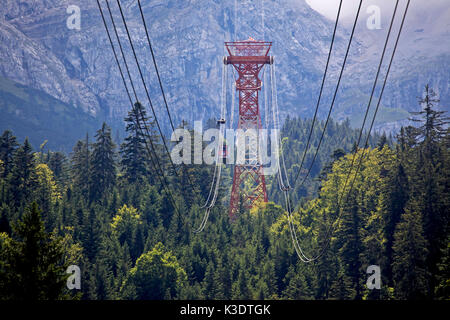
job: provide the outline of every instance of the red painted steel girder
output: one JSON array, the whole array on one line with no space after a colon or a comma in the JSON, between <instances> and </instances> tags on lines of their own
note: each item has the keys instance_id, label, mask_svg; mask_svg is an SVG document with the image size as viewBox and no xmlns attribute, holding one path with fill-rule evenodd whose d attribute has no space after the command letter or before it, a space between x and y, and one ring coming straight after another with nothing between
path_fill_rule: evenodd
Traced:
<instances>
[{"instance_id":1,"label":"red painted steel girder","mask_svg":"<svg viewBox=\"0 0 450 320\"><path fill-rule=\"evenodd\" d=\"M238 129L256 129L258 133L261 126L261 120L259 110L259 92L261 89L262 83L258 76L264 64L273 64L273 57L268 56L272 43L263 41L256 41L252 39L250 40L235 42L224 42L230 56L224 57L224 63L233 65L237 72L238 76L236 80L236 89L239 93L239 112ZM256 202L268 202L265 179L263 172L263 167L260 161L259 148L257 148L255 158L251 162L249 158L242 164L236 164L234 168L233 185L230 200L229 216L234 219L241 206L247 209L251 208Z\"/></svg>"}]
</instances>

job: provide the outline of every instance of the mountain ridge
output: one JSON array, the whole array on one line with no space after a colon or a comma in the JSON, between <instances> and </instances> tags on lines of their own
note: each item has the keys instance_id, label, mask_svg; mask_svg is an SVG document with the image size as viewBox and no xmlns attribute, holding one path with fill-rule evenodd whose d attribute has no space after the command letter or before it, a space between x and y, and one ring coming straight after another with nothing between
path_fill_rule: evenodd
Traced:
<instances>
[{"instance_id":1,"label":"mountain ridge","mask_svg":"<svg viewBox=\"0 0 450 320\"><path fill-rule=\"evenodd\" d=\"M334 22L314 11L302 0L265 1L264 11L260 2L240 1L236 13L233 2L198 0L194 1L155 1L142 3L170 109L177 125L182 121L206 120L218 114L220 98L221 57L224 53L223 42L235 38L246 39L250 36L273 41L272 53L276 58L281 119L292 113L306 118L312 116L319 89ZM97 7L94 1L81 0L78 4L81 9L81 31L69 30L66 26L68 1L22 1L20 5L8 0L0 10L0 36L3 44L0 50L0 75L44 92L89 114L117 122L122 120L129 108L125 93ZM385 107L401 117L388 118L390 113L379 115L383 121L377 123L376 130L396 131L407 118L405 111L417 111L420 107L416 102L427 82L437 90L445 109L450 103L448 80L450 54L442 46L439 53L421 56L422 48L413 55L405 54L417 38L408 37L401 41L382 103ZM370 33L365 26L365 6L360 19L332 116L339 121L350 116L353 126L358 125L358 119L363 112L370 91L386 30L386 14L383 21L383 29ZM121 1L155 107L165 132L169 132L169 125L148 49L136 1ZM349 28L340 24L319 115L322 119L326 114L349 36ZM110 1L114 16L138 90L139 98L146 103L144 91L140 84L137 69L134 65L124 29L115 2ZM409 35L417 29L428 27L416 24L416 18L413 25L406 25L405 33ZM435 41L425 40L426 45L445 38L446 31L437 32L433 29ZM110 26L106 5L102 0L104 13ZM261 13L264 12L264 29ZM449 26L440 22L444 29Z\"/></svg>"},{"instance_id":2,"label":"mountain ridge","mask_svg":"<svg viewBox=\"0 0 450 320\"><path fill-rule=\"evenodd\" d=\"M59 151L70 152L73 146L78 139L82 139L88 133L91 137L100 124L98 120L91 115L81 112L72 106L61 101L43 92L15 82L0 76L0 115L0 127L2 130L10 130L18 137L20 141L27 137L35 149L39 147L47 139L47 147L52 150Z\"/></svg>"}]
</instances>

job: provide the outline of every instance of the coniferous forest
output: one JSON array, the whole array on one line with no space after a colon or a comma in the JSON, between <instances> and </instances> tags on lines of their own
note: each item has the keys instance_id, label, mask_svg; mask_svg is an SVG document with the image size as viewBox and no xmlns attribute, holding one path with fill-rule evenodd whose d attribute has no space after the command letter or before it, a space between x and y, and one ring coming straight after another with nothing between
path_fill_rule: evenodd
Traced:
<instances>
[{"instance_id":1,"label":"coniferous forest","mask_svg":"<svg viewBox=\"0 0 450 320\"><path fill-rule=\"evenodd\" d=\"M28 140L20 141L7 129L0 137L0 300L91 299L435 299L450 299L449 182L450 168L448 115L440 110L439 104L428 90L421 101L422 111L412 114L412 126L403 127L395 137L372 133L366 150L355 146L358 130L352 129L348 121L330 123L318 158L305 184L295 186L293 220L301 246L307 255L314 256L322 250L321 257L307 264L299 260L292 244L283 200L274 177L266 178L270 202L260 204L249 211L242 209L234 222L228 218L228 204L232 175L230 166L226 164L218 201L203 232L197 234L192 231L200 224L204 211L201 207L208 194L214 166L198 165L177 166L175 174L150 116L137 103L124 120L126 124L126 139L115 142L108 124L104 123L94 136L87 135L74 145L70 154L32 147ZM303 152L311 120L291 117L284 122L282 132L288 176L292 180ZM364 154L359 172L350 176L355 186L346 195L343 207L337 205L354 153L357 158ZM150 142L154 145L168 180L170 193L154 170L154 159L148 156L146 146ZM68 290L66 269L72 265L78 266L81 274L80 289ZM379 266L382 284L379 289L368 289L366 283L369 276L366 269L372 265ZM312 136L312 146L316 145L324 124L319 122ZM150 123L148 137L138 128L144 119ZM196 188L194 193L186 186L188 177ZM313 149L306 156L306 164L312 161Z\"/></svg>"}]
</instances>

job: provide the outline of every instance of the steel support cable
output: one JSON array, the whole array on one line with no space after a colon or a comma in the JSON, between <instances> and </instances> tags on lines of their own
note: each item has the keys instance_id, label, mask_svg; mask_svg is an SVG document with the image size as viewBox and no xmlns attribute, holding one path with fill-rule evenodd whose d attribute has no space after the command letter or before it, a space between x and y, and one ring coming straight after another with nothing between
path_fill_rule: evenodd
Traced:
<instances>
[{"instance_id":1,"label":"steel support cable","mask_svg":"<svg viewBox=\"0 0 450 320\"><path fill-rule=\"evenodd\" d=\"M151 53L152 59L155 69L163 99L165 106L169 119L172 130L175 130L170 111L168 105L164 89L162 83L157 64L146 23L140 0L138 0L138 5L145 32L148 45ZM195 193L197 192L193 184L190 176L188 172L184 163L182 163L183 167L186 171L186 176L190 186L193 192ZM213 187L216 174L217 164L214 171L213 182L212 180L210 191L207 199L205 205L200 208L206 207L210 198ZM224 94L226 94L226 88L222 82L222 99L224 99ZM223 108L222 110L221 118L225 120L225 116L223 113ZM226 72L225 75L225 80L221 80L226 82ZM219 179L216 183L220 183ZM223 69L226 71L226 68Z\"/></svg>"},{"instance_id":2,"label":"steel support cable","mask_svg":"<svg viewBox=\"0 0 450 320\"><path fill-rule=\"evenodd\" d=\"M410 0L408 0L402 19L398 34L396 40L390 60L386 74L377 104L368 134L366 138L365 145L366 149L368 145L368 140L375 120L382 97L384 90L388 77L398 44L403 27L404 23L406 17L410 2ZM331 231L328 235L326 245L324 249L318 257L322 256L329 245L331 237L330 236L334 232L334 228L337 221L339 221L341 214L342 202L345 192L345 185L342 194L341 199L338 203L338 208L339 214L337 220L333 223L331 227ZM346 202L348 199L348 195L352 192L354 184L360 168L364 154L364 150L363 148L360 160L349 190L346 194Z\"/></svg>"},{"instance_id":3,"label":"steel support cable","mask_svg":"<svg viewBox=\"0 0 450 320\"><path fill-rule=\"evenodd\" d=\"M125 58L124 50L123 49L114 20L110 6L108 0L105 0L106 4L107 4L107 8L112 24L113 28L118 44L120 52L123 58L123 60L127 73L130 83L135 99L135 101L138 101L137 93L134 84L131 80L132 79L128 64ZM112 43L111 41L112 49L113 47ZM113 53L115 50L113 48ZM105 27L106 29L106 25L105 23ZM120 68L120 64L118 64L119 66Z\"/></svg>"},{"instance_id":4,"label":"steel support cable","mask_svg":"<svg viewBox=\"0 0 450 320\"><path fill-rule=\"evenodd\" d=\"M276 164L277 168L276 167L278 178L278 185L280 190L284 190L285 187L283 181L281 174L280 163L279 157L280 155L280 148L277 129L276 113L276 109L274 106L274 93L273 74L273 70L271 65L270 69L271 89L271 100L272 116L273 126L276 134L275 141L270 141L275 144L278 145L277 152Z\"/></svg>"},{"instance_id":5,"label":"steel support cable","mask_svg":"<svg viewBox=\"0 0 450 320\"><path fill-rule=\"evenodd\" d=\"M129 68L120 39L111 9L108 0L106 0L107 7L110 17L114 31L119 47L128 76L130 82L136 101L138 101L137 93L133 82ZM161 164L157 155L155 146L154 146L148 131L147 125L144 120L144 126L146 130L147 136L151 144L153 155L149 151L146 138L144 139L150 158L154 165L155 171L158 172L158 169L164 180L166 185L168 184L166 179L164 175L164 171L162 168ZM143 136L146 137L146 135L142 131L142 127L138 122L138 127L139 127ZM140 112L140 117L144 118L141 110ZM156 160L152 160L154 156ZM113 46L112 44L113 51L115 51ZM133 109L133 102L132 107ZM120 63L119 66L120 69Z\"/></svg>"},{"instance_id":6,"label":"steel support cable","mask_svg":"<svg viewBox=\"0 0 450 320\"><path fill-rule=\"evenodd\" d=\"M307 152L309 149L310 144L313 131L317 116L323 90L327 72L330 60L335 39L336 32L339 20L343 0L340 0L340 2L337 14L335 23L332 37L328 55L324 72L321 85L317 102L311 126L308 137L306 146L302 158L299 169L295 177L293 184L294 187L303 166L306 156Z\"/></svg>"},{"instance_id":7,"label":"steel support cable","mask_svg":"<svg viewBox=\"0 0 450 320\"><path fill-rule=\"evenodd\" d=\"M145 32L148 45L151 53L153 64L154 65L159 85L163 98L164 103L169 119L170 124L173 132L175 129L172 118L168 105L163 85L161 79L155 56L151 42L148 30L143 12L141 5L140 0L138 0L139 9ZM187 179L190 186L193 192L198 193L193 183L189 173L186 166L184 162L182 162L183 169L185 170Z\"/></svg>"},{"instance_id":8,"label":"steel support cable","mask_svg":"<svg viewBox=\"0 0 450 320\"><path fill-rule=\"evenodd\" d=\"M218 157L216 160L216 165L214 171L213 177L210 189L205 205L200 208L204 208L207 207L210 197L214 188L214 183L216 176L217 169L219 165L218 161ZM234 82L232 82L232 101L231 108L230 113L231 111L230 122L230 127L231 129L233 125L234 109L235 92L234 89L235 89ZM227 70L224 63L222 73L222 84L223 86L224 76L225 72L227 72ZM221 110L221 117L223 113ZM227 104L228 103L225 103L225 108ZM223 90L222 89L222 94L223 94ZM225 89L225 93L226 95L226 91ZM223 98L223 96L222 95L222 100ZM219 154L215 155L218 156L218 155Z\"/></svg>"},{"instance_id":9,"label":"steel support cable","mask_svg":"<svg viewBox=\"0 0 450 320\"><path fill-rule=\"evenodd\" d=\"M280 152L281 158L281 163L283 167L283 170L287 184L287 188L289 189L291 188L286 168L285 161L282 144L281 133L281 128L280 123L281 125L280 118L280 113L278 103L278 98L277 100L278 95L276 77L276 71L275 62L273 65L274 80L275 94L275 106L276 110L275 113L277 117L277 124L279 132L279 147L281 148Z\"/></svg>"},{"instance_id":10,"label":"steel support cable","mask_svg":"<svg viewBox=\"0 0 450 320\"><path fill-rule=\"evenodd\" d=\"M278 145L279 151L277 151L278 156L277 159L277 163L278 181L279 189L282 191L288 190L290 188L289 183L285 184L283 180L283 172L282 167L284 163L284 158L282 150L281 137L280 139L279 119L277 116L278 109L277 106L277 100L276 83L275 68L274 63L270 66L271 72L270 71L271 86L271 103L274 129L276 130L276 142ZM284 172L287 180L287 173L284 165ZM280 165L280 157L281 159L281 166Z\"/></svg>"},{"instance_id":11,"label":"steel support cable","mask_svg":"<svg viewBox=\"0 0 450 320\"><path fill-rule=\"evenodd\" d=\"M206 210L203 219L199 228L194 231L194 233L198 233L202 231L203 231L204 227L205 227L208 220L211 209L213 208L216 202L221 178L221 171L222 167L218 159L220 157L216 157L217 160L216 165L218 170L217 179L215 185L213 197L210 204L206 207ZM220 151L220 149L223 144L223 138L224 124L220 124L221 129L220 129L218 146ZM218 151L217 154L219 153Z\"/></svg>"},{"instance_id":12,"label":"steel support cable","mask_svg":"<svg viewBox=\"0 0 450 320\"><path fill-rule=\"evenodd\" d=\"M216 153L216 167L218 167L218 174L216 182L215 190L213 195L213 199L208 207L211 208L214 206L217 198L218 191L218 187L220 184L221 172L222 166L220 162L220 152L223 151L225 125L221 122L219 132L218 149ZM224 101L222 107L222 111L221 113L224 120L226 117L226 93L227 92L223 91L224 95ZM226 71L225 73L225 79L226 77Z\"/></svg>"},{"instance_id":13,"label":"steel support cable","mask_svg":"<svg viewBox=\"0 0 450 320\"><path fill-rule=\"evenodd\" d=\"M231 95L231 106L230 123L229 128L232 129L234 128L234 117L236 98L236 90L237 92L236 85L236 76L234 68L232 68L233 74L231 85L232 94ZM235 146L233 142L232 146L234 147L231 150L229 147L228 151L233 153L233 161L231 167L231 173L234 173L235 167Z\"/></svg>"},{"instance_id":14,"label":"steel support cable","mask_svg":"<svg viewBox=\"0 0 450 320\"><path fill-rule=\"evenodd\" d=\"M276 136L274 142L271 143L275 143L278 145L277 156L276 160L278 179L278 183L280 190L284 190L285 186L281 175L280 162L279 158L280 154L279 150L281 147L279 144L279 138L278 127L276 118L275 97L274 88L274 84L273 65L271 65L270 68L270 75L271 95L271 99L272 117L273 125L275 132Z\"/></svg>"},{"instance_id":15,"label":"steel support cable","mask_svg":"<svg viewBox=\"0 0 450 320\"><path fill-rule=\"evenodd\" d=\"M290 201L288 192L283 192L285 199L287 209L288 217L288 223L291 237L294 247L295 250L300 260L305 263L311 262L311 259L306 256L301 247L297 238L297 235L295 231L295 227L293 223L293 217L291 213Z\"/></svg>"},{"instance_id":16,"label":"steel support cable","mask_svg":"<svg viewBox=\"0 0 450 320\"><path fill-rule=\"evenodd\" d=\"M179 177L178 173L173 163L169 152L163 135L160 128L159 123L150 98L148 92L140 67L131 39L129 32L119 0L117 2L128 37L136 62L148 99L160 133L163 142L173 168L176 175ZM155 68L157 75L160 88L168 115L169 117L172 130L175 130L173 123L165 94L154 54L145 20L145 19L140 1L138 0L138 4L146 35L147 41L151 52L152 58ZM190 176L188 172L184 163L182 163L183 167L186 171L186 176L190 186L193 192L198 196L198 194L193 184ZM210 196L208 194L208 199ZM148 131L146 127L147 133Z\"/></svg>"},{"instance_id":17,"label":"steel support cable","mask_svg":"<svg viewBox=\"0 0 450 320\"><path fill-rule=\"evenodd\" d=\"M355 150L354 150L350 167L350 169L346 177L343 189L343 194L346 188L354 166L359 147L365 125L375 91L383 62L392 29L398 6L399 0L397 0L391 20L387 35L383 49L380 61L378 66L376 75L374 83L372 87L371 93L360 130L358 134L358 137ZM369 137L369 134L366 136Z\"/></svg>"},{"instance_id":18,"label":"steel support cable","mask_svg":"<svg viewBox=\"0 0 450 320\"><path fill-rule=\"evenodd\" d=\"M203 208L207 207L212 194L212 190L214 190L214 183L216 179L217 169L219 166L219 154L217 151L216 156L216 164L214 168L213 178L211 184L209 193L205 203L201 208ZM221 95L222 93L221 100L221 117L223 120L223 107L224 91L223 87L225 82L225 76L226 68L225 64L223 64L222 71L222 90ZM221 130L221 125L220 128Z\"/></svg>"},{"instance_id":19,"label":"steel support cable","mask_svg":"<svg viewBox=\"0 0 450 320\"><path fill-rule=\"evenodd\" d=\"M160 182L164 184L164 188L170 199L178 216L180 217L183 223L185 223L185 220L177 206L172 193L168 184L168 182L160 166L159 161L157 157L156 150L151 139L151 137L149 133L147 124L144 122L144 127L146 131L148 140L149 140L152 147L152 150L156 159L156 162L160 168L161 174L156 171L159 178ZM139 120L137 120L137 124L139 129L144 137L144 142L147 152L149 155L151 154L148 145L146 137L139 122ZM142 112L140 112L140 115L144 120L143 116ZM153 160L151 160L154 166L155 167L156 167ZM151 155L150 158L152 159ZM137 119L139 119L138 116Z\"/></svg>"},{"instance_id":20,"label":"steel support cable","mask_svg":"<svg viewBox=\"0 0 450 320\"><path fill-rule=\"evenodd\" d=\"M380 94L378 99L373 118L372 118L368 133L367 134L364 147L356 170L355 175L350 186L349 193L346 195L350 194L353 189L354 183L359 172L364 156L365 152L368 147L369 139L376 117L382 98L387 81L395 54L398 44L403 27L407 12L410 4L410 0L408 0L402 19L398 34L395 43L386 74Z\"/></svg>"},{"instance_id":21,"label":"steel support cable","mask_svg":"<svg viewBox=\"0 0 450 320\"><path fill-rule=\"evenodd\" d=\"M217 197L218 192L218 188L220 184L221 172L222 166L220 162L220 154L223 150L225 130L225 124L221 122L219 128L219 133L218 150L216 154L216 166L218 166L218 176L215 190L214 194L213 199L209 207L212 208L215 204ZM228 80L227 67L224 63L223 70L222 95L222 99L221 116L223 120L226 120L227 116L227 82Z\"/></svg>"},{"instance_id":22,"label":"steel support cable","mask_svg":"<svg viewBox=\"0 0 450 320\"><path fill-rule=\"evenodd\" d=\"M213 176L208 195L204 205L199 208L201 209L205 208L207 207L210 200L216 179L217 173L218 164L216 161L216 164L214 168Z\"/></svg>"},{"instance_id":23,"label":"steel support cable","mask_svg":"<svg viewBox=\"0 0 450 320\"><path fill-rule=\"evenodd\" d=\"M108 37L115 59L117 65L128 97L132 108L133 108L133 101L130 94L119 60L106 22L99 0L97 0L98 7L100 12L105 29L107 33ZM167 189L167 186L161 178L161 177L157 172L157 175L161 185L168 195L171 202L179 216L183 219L179 212L170 190ZM152 165L156 173L157 171L157 167L145 139L144 139L147 151L150 157ZM137 96L134 90L134 85L132 81L131 76L129 79L135 95L137 101ZM142 135L145 136L142 131L141 127L138 120L137 124L140 130ZM124 61L126 66L127 66L126 62L125 56L123 56ZM127 67L127 72L130 77L129 71ZM114 26L113 19L112 21ZM109 10L109 4L108 7Z\"/></svg>"},{"instance_id":24,"label":"steel support cable","mask_svg":"<svg viewBox=\"0 0 450 320\"><path fill-rule=\"evenodd\" d=\"M281 174L284 172L285 177L285 181L287 182L284 187L285 190L289 190L291 188L286 168L284 155L282 146L281 133L280 123L279 116L279 111L277 95L278 96L277 88L276 75L275 62L272 64L273 68L274 87L275 95L275 111L277 122L277 128L279 133L278 135L280 152L281 162L282 167L283 171Z\"/></svg>"},{"instance_id":25,"label":"steel support cable","mask_svg":"<svg viewBox=\"0 0 450 320\"><path fill-rule=\"evenodd\" d=\"M168 114L169 119L172 130L176 130L175 129L169 109L162 83L156 61L153 49L149 35L144 16L140 1L141 0L138 0L138 4L145 31L147 40L151 54L153 62L157 76L159 84L162 94L166 110Z\"/></svg>"},{"instance_id":26,"label":"steel support cable","mask_svg":"<svg viewBox=\"0 0 450 320\"><path fill-rule=\"evenodd\" d=\"M227 87L228 75L227 70L228 72L227 65L223 64L224 65L223 70L224 77L222 85L222 106L221 115L222 119L226 120L227 110Z\"/></svg>"},{"instance_id":27,"label":"steel support cable","mask_svg":"<svg viewBox=\"0 0 450 320\"><path fill-rule=\"evenodd\" d=\"M162 141L172 167L174 171L175 175L179 176L176 168L171 158L171 156L161 128L151 99L149 93L139 62L136 53L126 21L119 0L116 0L119 8L121 17L127 34L127 37L129 41L138 70L148 100L159 132L161 136Z\"/></svg>"},{"instance_id":28,"label":"steel support cable","mask_svg":"<svg viewBox=\"0 0 450 320\"><path fill-rule=\"evenodd\" d=\"M133 106L133 101L130 94L122 69L120 65L116 50L115 49L105 18L99 0L97 0L98 7L100 12L105 29L111 46L116 63L119 69L120 75L122 80L129 100L131 105ZM133 85L132 83L132 87L134 87Z\"/></svg>"},{"instance_id":29,"label":"steel support cable","mask_svg":"<svg viewBox=\"0 0 450 320\"><path fill-rule=\"evenodd\" d=\"M254 164L255 164L259 163L262 167L261 145L261 132L262 128L261 113L261 107L260 109L258 105L259 115L259 117L256 126L256 149L255 153ZM262 72L261 78L263 79L264 77L265 72L265 68L261 68L259 72ZM263 81L263 80L261 80L261 84L259 85L259 89L262 90L262 86L265 85ZM260 97L258 92L256 92L256 93L256 98Z\"/></svg>"},{"instance_id":30,"label":"steel support cable","mask_svg":"<svg viewBox=\"0 0 450 320\"><path fill-rule=\"evenodd\" d=\"M216 164L214 172L215 176L217 171L217 178L212 180L210 192L206 203L202 208L206 208L204 216L202 221L198 229L194 230L194 233L198 233L202 232L208 220L211 210L214 206L216 202L220 184L222 166L220 162L220 152L223 152L223 143L225 127L224 123L220 122L219 130L219 134L218 147L215 155L216 157ZM221 119L226 120L227 94L226 90L227 86L227 68L225 64L223 64L222 73L221 112ZM208 204L213 186L214 186L214 190L213 197L209 205ZM215 185L213 184L215 179Z\"/></svg>"},{"instance_id":31,"label":"steel support cable","mask_svg":"<svg viewBox=\"0 0 450 320\"><path fill-rule=\"evenodd\" d=\"M220 184L221 176L221 171L222 167L219 163L218 170L218 174L213 197L210 204L206 209L204 216L204 217L200 226L197 230L194 231L194 233L198 233L202 232L208 220L211 210L214 206L216 202ZM221 132L219 136L219 148L223 141L223 136L222 131L224 130L221 130ZM219 125L224 128L224 124Z\"/></svg>"},{"instance_id":32,"label":"steel support cable","mask_svg":"<svg viewBox=\"0 0 450 320\"><path fill-rule=\"evenodd\" d=\"M232 129L233 129L234 121L235 103L236 95L236 85L235 80L236 78L235 71L236 70L232 69L233 73L232 84L232 89L231 87L232 92L231 103L230 120L230 124L229 128Z\"/></svg>"},{"instance_id":33,"label":"steel support cable","mask_svg":"<svg viewBox=\"0 0 450 320\"><path fill-rule=\"evenodd\" d=\"M334 105L337 95L338 89L339 89L343 73L346 63L351 45L353 37L359 16L360 11L363 0L360 1L356 17L353 26L349 42L347 47L346 52L339 76L336 88L335 89L332 101L329 110L322 132L319 142L314 155L311 163L308 169L307 173L300 184L300 187L303 186L311 171L316 159L322 143L327 126L329 122L330 118Z\"/></svg>"},{"instance_id":34,"label":"steel support cable","mask_svg":"<svg viewBox=\"0 0 450 320\"><path fill-rule=\"evenodd\" d=\"M302 185L308 176L316 157L322 141L331 114L342 77L343 71L344 71L349 52L361 9L362 4L362 0L360 0L358 8L353 25L352 30L343 63L333 97L325 124L322 133L316 152L310 167L307 175L300 185ZM289 196L285 195L287 215L288 215L288 221L290 230L291 238L295 248L298 246L301 250L292 220L292 216L290 203ZM300 250L301 255L299 255L297 249L296 250L297 254L300 260L304 262L310 262L317 259L320 254L314 258L308 258L304 255L302 251ZM286 189L285 193L289 192Z\"/></svg>"},{"instance_id":35,"label":"steel support cable","mask_svg":"<svg viewBox=\"0 0 450 320\"><path fill-rule=\"evenodd\" d=\"M213 198L210 205L206 208L205 214L202 222L200 226L197 230L194 231L194 233L198 233L202 231L203 231L204 227L205 227L209 217L211 209L213 208L217 199L218 192L220 184L221 174L221 166L219 166L218 173L217 181L215 185L215 188ZM223 124L220 125L223 126ZM219 139L220 141L220 136Z\"/></svg>"},{"instance_id":36,"label":"steel support cable","mask_svg":"<svg viewBox=\"0 0 450 320\"><path fill-rule=\"evenodd\" d=\"M144 143L149 156L153 167L157 173L158 179L173 205L175 210L184 222L184 220L179 211L175 202L172 194L169 188L163 172L160 165L155 149L151 140L153 155L148 146L146 138L144 139ZM124 78L123 74L111 37L110 37L108 28L102 12L101 7L98 1L97 1L108 36L115 58L117 64L128 96L130 100L131 106L133 109L133 103ZM122 50L121 51L124 62L129 78L130 83L136 97L136 101L138 100L133 82L129 71L125 56ZM120 43L120 39L117 32L108 2L106 1L115 32L120 48L122 48ZM142 136L146 137L142 130L138 117L137 118L137 123L138 127L141 132ZM161 172L162 176L158 172L158 167ZM153 157L156 157L156 164ZM143 117L142 112L140 117ZM144 123L145 127L147 128L146 124Z\"/></svg>"},{"instance_id":37,"label":"steel support cable","mask_svg":"<svg viewBox=\"0 0 450 320\"><path fill-rule=\"evenodd\" d=\"M218 163L216 163L213 180L212 180L210 189L207 201L204 206L201 207L201 209L206 209L205 212L204 216L200 225L195 231L194 229L194 233L197 233L202 232L208 220L211 208L213 207L215 203L215 199L217 190L217 186L219 185L221 172L221 167L216 164ZM208 206L208 203L213 191L214 188L214 194L210 204Z\"/></svg>"},{"instance_id":38,"label":"steel support cable","mask_svg":"<svg viewBox=\"0 0 450 320\"><path fill-rule=\"evenodd\" d=\"M118 43L120 50L124 63L129 79L132 88L137 102L139 100L134 86L129 68L123 49L117 30L112 13L108 0L106 0L108 10L112 23L113 27ZM156 160L156 164L160 172L167 184L168 184L166 179L164 175L164 171L161 165L158 157L156 151L156 149L151 138L147 125L144 120L144 126L153 151L154 156ZM143 118L142 110L139 115ZM145 143L147 146L147 141L145 138ZM147 135L143 134L144 138ZM141 126L139 125L140 129L142 130ZM150 157L152 154L149 153ZM156 170L156 165L155 168Z\"/></svg>"},{"instance_id":39,"label":"steel support cable","mask_svg":"<svg viewBox=\"0 0 450 320\"><path fill-rule=\"evenodd\" d=\"M355 152L353 157L352 164L348 173L346 179L342 192L341 196L338 200L337 208L338 216L327 231L326 242L320 253L316 257L309 259L308 263L309 262L316 260L322 256L325 252L329 245L335 227L340 219L342 212L342 206L344 195L346 195L345 201L347 201L349 195L352 192L355 181L360 169L364 155L365 150L368 146L369 137L376 117L388 77L398 44L408 9L411 0L408 0L402 19L388 67L376 108L373 116L368 134L366 137L365 146L362 152L357 169L356 170L349 191L345 193L347 183L352 171L355 157L357 150ZM389 40L398 5L398 0L397 0L385 44L386 49ZM379 68L381 68L382 62L385 53L384 49L383 52L380 63ZM375 85L377 84L378 78L377 76L375 80ZM294 231L295 240L296 238L295 229ZM367 108L370 108L370 103L369 104ZM372 96L374 93L372 91ZM372 97L371 96L370 101L371 101Z\"/></svg>"},{"instance_id":40,"label":"steel support cable","mask_svg":"<svg viewBox=\"0 0 450 320\"><path fill-rule=\"evenodd\" d=\"M115 60L118 66L120 74L126 90L129 100L133 109L133 104L134 105L125 80L122 69L120 65L114 45L111 38L110 33L105 20L99 1L97 0L97 4L98 4L104 25L114 54ZM140 99L138 99L134 84L128 66L118 34L112 14L108 1L106 0L107 7L118 43L120 50L124 63L129 79L136 101ZM157 166L156 166L151 153L149 152L155 171L157 171ZM138 126L142 131L142 129L138 122ZM158 161L158 166L161 171L160 165ZM146 136L143 134L144 138ZM155 155L156 157L156 152Z\"/></svg>"},{"instance_id":41,"label":"steel support cable","mask_svg":"<svg viewBox=\"0 0 450 320\"><path fill-rule=\"evenodd\" d=\"M270 118L269 113L268 94L267 89L267 76L265 72L264 72L263 76L264 82L264 88L263 86L264 94L264 105L265 113L264 111L265 119L265 128L268 129L269 127L269 122ZM266 69L266 68L267 67L263 68Z\"/></svg>"},{"instance_id":42,"label":"steel support cable","mask_svg":"<svg viewBox=\"0 0 450 320\"><path fill-rule=\"evenodd\" d=\"M290 232L292 239L296 238L294 239L297 241L293 241L294 248L299 258L302 262L309 262L309 258L306 256L298 242L293 223L293 219L291 213L289 197L289 193L290 185L286 169L283 153L280 135L278 134L277 144L279 144L281 161L281 165L283 168L280 167L280 160L277 161L278 165L278 182L280 190L283 192L285 199L288 216L288 223ZM274 125L274 128L279 130L279 110L277 100L277 90L276 79L275 64L271 64L271 76L272 98L272 109ZM283 182L283 170L285 177L287 184Z\"/></svg>"}]
</instances>

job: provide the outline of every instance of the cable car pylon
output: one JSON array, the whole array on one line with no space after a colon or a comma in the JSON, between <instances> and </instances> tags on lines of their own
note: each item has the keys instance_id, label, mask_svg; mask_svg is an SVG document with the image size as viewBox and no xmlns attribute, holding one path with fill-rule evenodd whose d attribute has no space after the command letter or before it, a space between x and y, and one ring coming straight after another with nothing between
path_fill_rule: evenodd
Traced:
<instances>
[{"instance_id":1,"label":"cable car pylon","mask_svg":"<svg viewBox=\"0 0 450 320\"><path fill-rule=\"evenodd\" d=\"M239 95L239 115L237 129L241 129L245 131L251 129L257 133L256 142L245 147L245 154L243 163L236 163L234 167L233 182L230 200L229 213L230 218L234 219L239 210L240 206L248 209L258 202L268 202L267 195L266 186L258 143L261 126L261 122L259 106L259 93L263 82L259 78L259 73L265 64L271 64L273 61L272 57L268 55L272 42L258 41L251 38L249 40L232 42L224 42L229 55L224 60L225 65L231 64L237 72L237 78L235 82L236 89Z\"/></svg>"}]
</instances>

